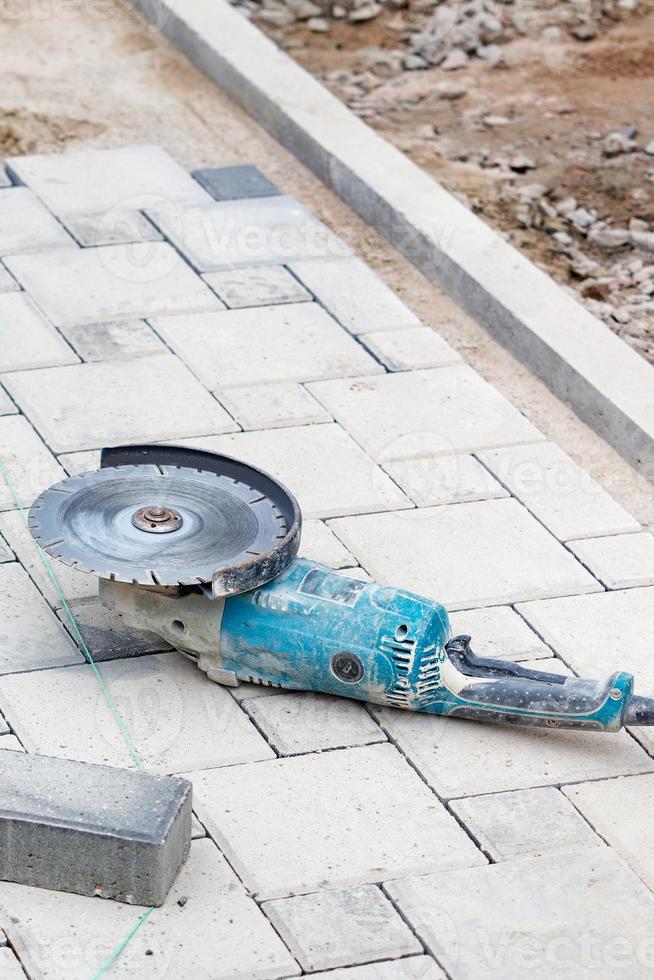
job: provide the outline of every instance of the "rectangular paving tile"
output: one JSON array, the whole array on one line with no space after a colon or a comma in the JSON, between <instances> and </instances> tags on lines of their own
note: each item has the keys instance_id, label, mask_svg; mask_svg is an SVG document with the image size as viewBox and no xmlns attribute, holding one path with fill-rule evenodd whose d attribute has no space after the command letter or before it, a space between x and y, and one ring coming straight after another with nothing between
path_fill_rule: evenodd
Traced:
<instances>
[{"instance_id":1,"label":"rectangular paving tile","mask_svg":"<svg viewBox=\"0 0 654 980\"><path fill-rule=\"evenodd\" d=\"M509 496L509 492L472 456L467 454L436 457L425 457L398 460L384 464L383 468L419 507L431 506L447 503L455 503Z\"/></svg>"},{"instance_id":2,"label":"rectangular paving tile","mask_svg":"<svg viewBox=\"0 0 654 980\"><path fill-rule=\"evenodd\" d=\"M604 491L598 484L554 443L543 443L538 445L512 447L476 454L494 474L555 536L564 541L574 538L582 538L640 530L638 522Z\"/></svg>"},{"instance_id":3,"label":"rectangular paving tile","mask_svg":"<svg viewBox=\"0 0 654 980\"><path fill-rule=\"evenodd\" d=\"M0 255L14 254L64 246L74 246L75 242L60 223L27 187L13 187L0 192Z\"/></svg>"},{"instance_id":4,"label":"rectangular paving tile","mask_svg":"<svg viewBox=\"0 0 654 980\"><path fill-rule=\"evenodd\" d=\"M303 381L352 375L383 373L383 368L358 344L341 329L335 321L315 303L268 307L184 316L152 318L150 323L209 389L282 382Z\"/></svg>"},{"instance_id":5,"label":"rectangular paving tile","mask_svg":"<svg viewBox=\"0 0 654 980\"><path fill-rule=\"evenodd\" d=\"M163 907L152 913L130 942L111 971L119 980L158 980L180 978L211 980L272 980L298 974L300 969L266 918L246 892L214 844L206 838L192 843L190 854ZM88 980L100 969L136 923L139 911L128 905L8 883L0 883L0 906L8 911L2 920L12 944L19 950L30 976L47 976L48 980Z\"/></svg>"},{"instance_id":6,"label":"rectangular paving tile","mask_svg":"<svg viewBox=\"0 0 654 980\"><path fill-rule=\"evenodd\" d=\"M295 259L337 257L350 254L350 248L292 198L282 195L263 198L217 202L193 207L155 206L147 209L146 213L151 220L200 273L257 264L287 264Z\"/></svg>"},{"instance_id":7,"label":"rectangular paving tile","mask_svg":"<svg viewBox=\"0 0 654 980\"><path fill-rule=\"evenodd\" d=\"M466 634L472 636L472 647L477 654L485 657L523 661L551 657L551 650L514 610L508 606L492 606L475 609L469 609L451 613L449 618L453 635ZM534 669L540 669L537 664Z\"/></svg>"},{"instance_id":8,"label":"rectangular paving tile","mask_svg":"<svg viewBox=\"0 0 654 980\"><path fill-rule=\"evenodd\" d=\"M144 320L129 320L62 328L62 332L80 357L87 362L129 359L164 352L166 347Z\"/></svg>"},{"instance_id":9,"label":"rectangular paving tile","mask_svg":"<svg viewBox=\"0 0 654 980\"><path fill-rule=\"evenodd\" d=\"M0 370L4 372L34 368L78 363L79 358L58 332L48 323L40 312L22 292L0 293Z\"/></svg>"},{"instance_id":10,"label":"rectangular paving tile","mask_svg":"<svg viewBox=\"0 0 654 980\"><path fill-rule=\"evenodd\" d=\"M12 396L56 452L66 452L123 443L157 441L205 433L233 431L238 426L177 358L167 353L123 362L84 364L68 367L43 369L4 375L3 381Z\"/></svg>"},{"instance_id":11,"label":"rectangular paving tile","mask_svg":"<svg viewBox=\"0 0 654 980\"><path fill-rule=\"evenodd\" d=\"M313 297L284 266L259 266L248 268L247 267L204 274L203 278L229 308L255 307L311 301Z\"/></svg>"},{"instance_id":12,"label":"rectangular paving tile","mask_svg":"<svg viewBox=\"0 0 654 980\"><path fill-rule=\"evenodd\" d=\"M313 980L445 980L445 975L432 958L425 956L413 956L394 961L387 961L356 967L340 969L312 974Z\"/></svg>"},{"instance_id":13,"label":"rectangular paving tile","mask_svg":"<svg viewBox=\"0 0 654 980\"><path fill-rule=\"evenodd\" d=\"M614 852L604 847L504 863L387 883L386 889L431 952L456 980L523 980L550 980L554 976L586 979L614 976L618 961L620 976L636 979L648 975L651 956L649 937L654 927L654 896Z\"/></svg>"},{"instance_id":14,"label":"rectangular paving tile","mask_svg":"<svg viewBox=\"0 0 654 980\"><path fill-rule=\"evenodd\" d=\"M319 518L410 507L410 503L387 475L383 473L340 427L334 424L257 431L203 439L187 440L188 444L231 455L264 469L286 485L297 498L306 519Z\"/></svg>"},{"instance_id":15,"label":"rectangular paving tile","mask_svg":"<svg viewBox=\"0 0 654 980\"><path fill-rule=\"evenodd\" d=\"M81 247L91 247L123 243L124 244L147 241L161 241L163 236L140 211L113 209L108 212L102 212L94 214L80 214L68 215L61 221Z\"/></svg>"},{"instance_id":16,"label":"rectangular paving tile","mask_svg":"<svg viewBox=\"0 0 654 980\"><path fill-rule=\"evenodd\" d=\"M0 976L5 980L26 980L27 976L23 970L19 960L11 949L0 944Z\"/></svg>"},{"instance_id":17,"label":"rectangular paving tile","mask_svg":"<svg viewBox=\"0 0 654 980\"><path fill-rule=\"evenodd\" d=\"M257 167L252 165L237 165L233 166L199 169L192 172L193 178L216 200L238 200L246 198L259 198L277 195L279 191L273 183L265 177Z\"/></svg>"},{"instance_id":18,"label":"rectangular paving tile","mask_svg":"<svg viewBox=\"0 0 654 980\"><path fill-rule=\"evenodd\" d=\"M20 290L20 286L2 263L0 261L0 293Z\"/></svg>"},{"instance_id":19,"label":"rectangular paving tile","mask_svg":"<svg viewBox=\"0 0 654 980\"><path fill-rule=\"evenodd\" d=\"M243 702L249 715L277 753L283 756L370 744L385 741L386 737L360 703L311 692L286 692L277 697L256 699Z\"/></svg>"},{"instance_id":20,"label":"rectangular paving tile","mask_svg":"<svg viewBox=\"0 0 654 980\"><path fill-rule=\"evenodd\" d=\"M209 196L174 159L158 146L144 145L107 149L84 149L49 155L45 154L9 158L8 165L12 173L32 190L51 211L58 215L100 213L115 208L119 210L139 210L162 200L182 204L199 204L210 200Z\"/></svg>"},{"instance_id":21,"label":"rectangular paving tile","mask_svg":"<svg viewBox=\"0 0 654 980\"><path fill-rule=\"evenodd\" d=\"M357 564L356 560L342 544L326 524L318 520L308 520L303 522L299 555L306 558L316 561L335 569L351 568Z\"/></svg>"},{"instance_id":22,"label":"rectangular paving tile","mask_svg":"<svg viewBox=\"0 0 654 980\"><path fill-rule=\"evenodd\" d=\"M223 305L205 283L189 267L167 242L147 242L86 249L62 249L5 257L5 264L54 325L61 327L162 315L221 309Z\"/></svg>"},{"instance_id":23,"label":"rectangular paving tile","mask_svg":"<svg viewBox=\"0 0 654 980\"><path fill-rule=\"evenodd\" d=\"M170 650L171 646L155 633L127 626L118 614L108 609L98 598L83 598L68 603L68 609L62 607L60 598L57 604L57 615L73 640L83 653L84 648L79 638L80 633L95 662L102 662ZM93 582L98 580L93 576L87 576ZM65 567L58 563L54 563L60 567Z\"/></svg>"},{"instance_id":24,"label":"rectangular paving tile","mask_svg":"<svg viewBox=\"0 0 654 980\"><path fill-rule=\"evenodd\" d=\"M299 896L264 903L263 910L305 970L312 971L400 957L422 952L422 946L378 887L370 884L353 888Z\"/></svg>"},{"instance_id":25,"label":"rectangular paving tile","mask_svg":"<svg viewBox=\"0 0 654 980\"><path fill-rule=\"evenodd\" d=\"M102 676L130 731L147 771L170 773L186 769L230 765L275 757L273 752L251 722L225 690L212 683L191 663L177 652L103 663L101 667ZM11 726L29 751L98 764L134 769L135 762L107 705L102 690L89 665L0 678L0 707ZM34 703L39 703L39 712L34 711Z\"/></svg>"},{"instance_id":26,"label":"rectangular paving tile","mask_svg":"<svg viewBox=\"0 0 654 980\"><path fill-rule=\"evenodd\" d=\"M0 536L0 563L10 562L15 560L15 555L6 543L5 539ZM0 513L0 522L4 515Z\"/></svg>"},{"instance_id":27,"label":"rectangular paving tile","mask_svg":"<svg viewBox=\"0 0 654 980\"><path fill-rule=\"evenodd\" d=\"M18 408L9 397L5 389L0 384L0 416L11 414L18 414Z\"/></svg>"},{"instance_id":28,"label":"rectangular paving tile","mask_svg":"<svg viewBox=\"0 0 654 980\"><path fill-rule=\"evenodd\" d=\"M372 354L376 357L392 372L437 367L460 363L462 357L441 337L430 327L417 327L409 329L374 332L359 335L359 339Z\"/></svg>"},{"instance_id":29,"label":"rectangular paving tile","mask_svg":"<svg viewBox=\"0 0 654 980\"><path fill-rule=\"evenodd\" d=\"M25 751L17 737L13 734L5 734L0 737L0 750L5 751L23 752Z\"/></svg>"},{"instance_id":30,"label":"rectangular paving tile","mask_svg":"<svg viewBox=\"0 0 654 980\"><path fill-rule=\"evenodd\" d=\"M290 262L290 268L325 308L351 333L357 334L416 327L420 325L419 319L366 263L354 256L336 261Z\"/></svg>"},{"instance_id":31,"label":"rectangular paving tile","mask_svg":"<svg viewBox=\"0 0 654 980\"><path fill-rule=\"evenodd\" d=\"M538 430L489 384L467 366L453 366L429 370L388 374L373 378L325 381L309 385L309 389L372 457L381 462L425 456L448 455L514 443L536 441L542 438Z\"/></svg>"},{"instance_id":32,"label":"rectangular paving tile","mask_svg":"<svg viewBox=\"0 0 654 980\"><path fill-rule=\"evenodd\" d=\"M613 735L593 732L553 731L546 729L519 728L446 718L373 706L371 711L383 728L437 793L446 798L476 795L627 774L654 771L654 762L630 736L623 732Z\"/></svg>"},{"instance_id":33,"label":"rectangular paving tile","mask_svg":"<svg viewBox=\"0 0 654 980\"><path fill-rule=\"evenodd\" d=\"M652 889L654 885L654 836L651 816L654 803L654 774L625 777L564 787L563 792L601 837L623 857L641 879Z\"/></svg>"},{"instance_id":34,"label":"rectangular paving tile","mask_svg":"<svg viewBox=\"0 0 654 980\"><path fill-rule=\"evenodd\" d=\"M196 811L247 886L261 899L283 898L292 894L373 882L403 875L485 863L485 859L445 809L391 745L377 745L309 755L191 774ZM353 846L343 847L343 828ZM411 814L411 832L407 834L406 815Z\"/></svg>"},{"instance_id":35,"label":"rectangular paving tile","mask_svg":"<svg viewBox=\"0 0 654 980\"><path fill-rule=\"evenodd\" d=\"M554 853L558 851L602 846L603 842L559 789L552 787L539 788L471 797L450 802L452 810L494 861L510 860L519 857ZM605 786L606 781L586 785Z\"/></svg>"},{"instance_id":36,"label":"rectangular paving tile","mask_svg":"<svg viewBox=\"0 0 654 980\"><path fill-rule=\"evenodd\" d=\"M608 589L612 590L651 585L654 585L654 536L644 532L607 536L571 542L570 549Z\"/></svg>"},{"instance_id":37,"label":"rectangular paving tile","mask_svg":"<svg viewBox=\"0 0 654 980\"><path fill-rule=\"evenodd\" d=\"M331 416L302 385L294 382L285 382L261 385L218 389L216 395L231 415L245 430L271 428L313 424L332 420Z\"/></svg>"},{"instance_id":38,"label":"rectangular paving tile","mask_svg":"<svg viewBox=\"0 0 654 980\"><path fill-rule=\"evenodd\" d=\"M0 565L0 675L79 663L84 660L22 567L16 562Z\"/></svg>"},{"instance_id":39,"label":"rectangular paving tile","mask_svg":"<svg viewBox=\"0 0 654 980\"><path fill-rule=\"evenodd\" d=\"M0 458L20 504L24 507L29 507L41 491L64 478L65 473L25 418L16 415L0 416ZM16 502L8 485L0 471L0 510L9 510L16 508Z\"/></svg>"},{"instance_id":40,"label":"rectangular paving tile","mask_svg":"<svg viewBox=\"0 0 654 980\"><path fill-rule=\"evenodd\" d=\"M544 598L552 595L601 591L599 583L514 499L502 499L429 508L398 513L358 516L330 522L330 526L373 578L386 584L398 585L439 600L450 609L510 603L531 598Z\"/></svg>"}]
</instances>

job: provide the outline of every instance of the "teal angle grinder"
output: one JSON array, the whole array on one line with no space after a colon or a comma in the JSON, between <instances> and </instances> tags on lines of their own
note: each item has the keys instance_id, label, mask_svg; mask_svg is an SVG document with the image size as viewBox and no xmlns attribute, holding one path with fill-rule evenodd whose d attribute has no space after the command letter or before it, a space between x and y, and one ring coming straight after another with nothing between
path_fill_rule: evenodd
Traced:
<instances>
[{"instance_id":1,"label":"teal angle grinder","mask_svg":"<svg viewBox=\"0 0 654 980\"><path fill-rule=\"evenodd\" d=\"M81 571L99 576L101 600L130 626L153 632L196 662L212 681L233 687L245 682L293 690L317 691L398 708L454 717L520 725L613 732L625 725L654 725L654 699L633 695L633 675L619 671L603 681L566 677L474 655L468 636L452 636L446 609L439 603L404 590L350 578L314 562L297 557L301 531L301 513L293 495L268 474L235 459L199 450L168 446L127 446L103 450L100 470L72 477L46 490L34 503L27 518L32 535L47 554Z\"/></svg>"}]
</instances>

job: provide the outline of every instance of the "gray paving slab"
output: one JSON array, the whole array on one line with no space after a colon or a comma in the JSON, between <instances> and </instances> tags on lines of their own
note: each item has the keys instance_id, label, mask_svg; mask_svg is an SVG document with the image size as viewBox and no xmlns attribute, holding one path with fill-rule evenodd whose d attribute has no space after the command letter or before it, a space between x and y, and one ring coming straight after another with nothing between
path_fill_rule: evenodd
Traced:
<instances>
[{"instance_id":1,"label":"gray paving slab","mask_svg":"<svg viewBox=\"0 0 654 980\"><path fill-rule=\"evenodd\" d=\"M21 182L27 185L55 215L106 213L111 209L126 210L137 210L152 204L154 199L183 204L200 204L210 199L197 182L160 147L143 145L108 149L83 149L60 154L45 154L8 158L9 171Z\"/></svg>"},{"instance_id":2,"label":"gray paving slab","mask_svg":"<svg viewBox=\"0 0 654 980\"><path fill-rule=\"evenodd\" d=\"M396 961L389 961L313 974L313 980L445 980L445 975L432 958L425 956L412 956Z\"/></svg>"},{"instance_id":3,"label":"gray paving slab","mask_svg":"<svg viewBox=\"0 0 654 980\"><path fill-rule=\"evenodd\" d=\"M438 600L451 610L511 603L530 598L601 591L601 586L515 499L500 499L391 513L349 517L328 522L331 528L374 579L387 584L399 585Z\"/></svg>"},{"instance_id":4,"label":"gray paving slab","mask_svg":"<svg viewBox=\"0 0 654 980\"><path fill-rule=\"evenodd\" d=\"M213 843L206 839L194 841L188 858L162 907L148 917L111 969L118 980L158 980L181 977L208 980L272 980L298 974L300 969L268 921L247 893ZM0 907L9 911L0 918L12 944L18 949L30 976L47 976L48 980L88 980L98 972L135 924L139 913L132 906L20 885L0 882Z\"/></svg>"},{"instance_id":5,"label":"gray paving slab","mask_svg":"<svg viewBox=\"0 0 654 980\"><path fill-rule=\"evenodd\" d=\"M12 186L12 182L7 172L6 168L3 164L0 168L0 188L3 188Z\"/></svg>"},{"instance_id":6,"label":"gray paving slab","mask_svg":"<svg viewBox=\"0 0 654 980\"><path fill-rule=\"evenodd\" d=\"M14 254L64 246L74 246L75 242L61 224L27 187L13 187L5 190L0 190L0 255Z\"/></svg>"},{"instance_id":7,"label":"gray paving slab","mask_svg":"<svg viewBox=\"0 0 654 980\"><path fill-rule=\"evenodd\" d=\"M196 811L241 878L260 899L273 899L299 893L373 882L402 875L486 863L483 856L392 745L376 745L284 759L253 765L191 773ZM343 828L356 846L343 847ZM411 834L406 833L406 814L411 813Z\"/></svg>"},{"instance_id":8,"label":"gray paving slab","mask_svg":"<svg viewBox=\"0 0 654 980\"><path fill-rule=\"evenodd\" d=\"M20 290L20 286L18 283L5 267L0 262L0 293Z\"/></svg>"},{"instance_id":9,"label":"gray paving slab","mask_svg":"<svg viewBox=\"0 0 654 980\"><path fill-rule=\"evenodd\" d=\"M108 609L96 598L84 598L68 603L68 607L74 619L75 626L73 626L68 610L61 607L57 609L57 615L76 645L83 651L83 646L79 639L80 634L96 662L100 662L141 656L147 654L170 650L171 646L154 633L128 627L114 611ZM93 585L94 576L89 576Z\"/></svg>"},{"instance_id":10,"label":"gray paving slab","mask_svg":"<svg viewBox=\"0 0 654 980\"><path fill-rule=\"evenodd\" d=\"M271 384L226 388L216 390L216 396L241 427L246 430L305 425L333 421L330 415L303 386L295 382L283 382Z\"/></svg>"},{"instance_id":11,"label":"gray paving slab","mask_svg":"<svg viewBox=\"0 0 654 980\"><path fill-rule=\"evenodd\" d=\"M372 884L353 888L300 896L263 903L262 908L303 968L311 972L422 953L422 946L379 888Z\"/></svg>"},{"instance_id":12,"label":"gray paving slab","mask_svg":"<svg viewBox=\"0 0 654 980\"><path fill-rule=\"evenodd\" d=\"M9 547L4 539L0 537L0 563L15 561L15 555ZM4 516L0 514L0 520Z\"/></svg>"},{"instance_id":13,"label":"gray paving slab","mask_svg":"<svg viewBox=\"0 0 654 980\"><path fill-rule=\"evenodd\" d=\"M255 165L239 165L230 167L205 168L192 171L192 177L216 200L221 201L274 196L280 193L276 187Z\"/></svg>"},{"instance_id":14,"label":"gray paving slab","mask_svg":"<svg viewBox=\"0 0 654 980\"><path fill-rule=\"evenodd\" d=\"M161 905L190 849L192 789L186 780L19 753L0 753L0 776L3 787L3 807L0 819L0 835L12 845L0 849L0 879L28 885L112 899L138 905Z\"/></svg>"},{"instance_id":15,"label":"gray paving slab","mask_svg":"<svg viewBox=\"0 0 654 980\"><path fill-rule=\"evenodd\" d=\"M9 397L5 389L0 384L0 416L5 415L18 413L18 408Z\"/></svg>"},{"instance_id":16,"label":"gray paving slab","mask_svg":"<svg viewBox=\"0 0 654 980\"><path fill-rule=\"evenodd\" d=\"M467 366L451 366L436 369L380 375L376 378L325 381L309 385L309 389L373 458L382 461L462 453L494 446L540 441L542 437L536 428L489 384Z\"/></svg>"},{"instance_id":17,"label":"gray paving slab","mask_svg":"<svg viewBox=\"0 0 654 980\"><path fill-rule=\"evenodd\" d=\"M510 606L492 606L475 609L469 609L451 613L449 617L453 635L467 634L472 637L472 648L480 655L485 657L523 661L551 657L551 650ZM537 664L534 669L540 669Z\"/></svg>"},{"instance_id":18,"label":"gray paving slab","mask_svg":"<svg viewBox=\"0 0 654 980\"><path fill-rule=\"evenodd\" d=\"M604 847L511 861L480 868L429 875L387 883L386 890L449 975L464 980L524 980L525 975L542 980L553 975L586 978L614 975L618 956L620 976L636 979L648 974L653 959L649 937L654 924L654 897L614 851Z\"/></svg>"},{"instance_id":19,"label":"gray paving slab","mask_svg":"<svg viewBox=\"0 0 654 980\"><path fill-rule=\"evenodd\" d=\"M654 584L654 538L651 534L643 532L608 536L570 542L570 549L608 589L613 590Z\"/></svg>"},{"instance_id":20,"label":"gray paving slab","mask_svg":"<svg viewBox=\"0 0 654 980\"><path fill-rule=\"evenodd\" d=\"M366 263L355 256L335 261L293 261L289 263L291 270L325 308L353 335L421 326L416 316Z\"/></svg>"},{"instance_id":21,"label":"gray paving slab","mask_svg":"<svg viewBox=\"0 0 654 980\"><path fill-rule=\"evenodd\" d=\"M221 309L223 305L209 288L166 242L138 242L128 245L110 245L99 248L61 249L5 257L5 265L55 326L64 327L161 315Z\"/></svg>"},{"instance_id":22,"label":"gray paving slab","mask_svg":"<svg viewBox=\"0 0 654 980\"><path fill-rule=\"evenodd\" d=\"M241 308L310 301L314 298L284 266L270 266L247 267L204 274L202 278L217 294L228 308Z\"/></svg>"},{"instance_id":23,"label":"gray paving slab","mask_svg":"<svg viewBox=\"0 0 654 980\"><path fill-rule=\"evenodd\" d=\"M445 503L455 503L509 496L509 492L470 454L459 454L450 456L434 457L425 457L398 460L384 464L383 468L419 507L432 506Z\"/></svg>"},{"instance_id":24,"label":"gray paving slab","mask_svg":"<svg viewBox=\"0 0 654 980\"><path fill-rule=\"evenodd\" d=\"M163 236L141 212L132 210L120 210L113 209L106 213L68 215L62 219L62 223L81 247L88 247L149 241L161 241Z\"/></svg>"},{"instance_id":25,"label":"gray paving slab","mask_svg":"<svg viewBox=\"0 0 654 980\"><path fill-rule=\"evenodd\" d=\"M249 386L280 382L298 382L329 378L383 373L383 368L358 344L317 304L307 303L181 316L151 317L150 322L167 343L189 366L200 380L210 389L221 389L231 386Z\"/></svg>"},{"instance_id":26,"label":"gray paving slab","mask_svg":"<svg viewBox=\"0 0 654 980\"><path fill-rule=\"evenodd\" d=\"M24 507L29 507L40 492L64 477L64 471L24 417L16 415L0 416L0 457L19 503ZM0 511L13 509L17 506L12 493L4 478L0 477Z\"/></svg>"},{"instance_id":27,"label":"gray paving slab","mask_svg":"<svg viewBox=\"0 0 654 980\"><path fill-rule=\"evenodd\" d=\"M0 974L4 980L27 980L27 976L21 966L20 962L12 950L5 945L0 948Z\"/></svg>"},{"instance_id":28,"label":"gray paving slab","mask_svg":"<svg viewBox=\"0 0 654 980\"><path fill-rule=\"evenodd\" d=\"M130 320L63 328L62 332L80 357L87 362L129 359L164 352L166 347L144 320Z\"/></svg>"},{"instance_id":29,"label":"gray paving slab","mask_svg":"<svg viewBox=\"0 0 654 980\"><path fill-rule=\"evenodd\" d=\"M2 352L0 368L3 372L78 363L79 360L75 353L62 337L47 321L25 294L20 292L0 293L0 321Z\"/></svg>"},{"instance_id":30,"label":"gray paving slab","mask_svg":"<svg viewBox=\"0 0 654 980\"><path fill-rule=\"evenodd\" d=\"M118 362L82 364L70 367L44 369L6 374L3 381L12 396L56 452L67 452L136 441L158 441L204 433L228 432L238 428L233 420L178 359L167 353ZM0 427L14 420L0 418Z\"/></svg>"},{"instance_id":31,"label":"gray paving slab","mask_svg":"<svg viewBox=\"0 0 654 980\"><path fill-rule=\"evenodd\" d=\"M335 569L342 569L349 568L357 564L356 560L337 538L324 522L317 520L308 520L303 522L299 555L321 563Z\"/></svg>"},{"instance_id":32,"label":"gray paving slab","mask_svg":"<svg viewBox=\"0 0 654 980\"><path fill-rule=\"evenodd\" d=\"M404 371L416 369L424 369L461 363L461 357L449 344L432 329L427 327L417 327L408 329L376 332L360 334L359 338L366 348L391 371Z\"/></svg>"},{"instance_id":33,"label":"gray paving slab","mask_svg":"<svg viewBox=\"0 0 654 980\"><path fill-rule=\"evenodd\" d=\"M13 734L6 734L0 737L0 749L4 751L13 751L24 752L24 749L17 737Z\"/></svg>"},{"instance_id":34,"label":"gray paving slab","mask_svg":"<svg viewBox=\"0 0 654 980\"><path fill-rule=\"evenodd\" d=\"M290 197L275 196L245 200L216 202L192 207L167 206L148 208L146 213L155 225L189 261L196 270L203 273L257 264L287 264L297 259L335 258L350 254L351 249L323 224Z\"/></svg>"},{"instance_id":35,"label":"gray paving slab","mask_svg":"<svg viewBox=\"0 0 654 980\"><path fill-rule=\"evenodd\" d=\"M245 714L225 690L207 681L206 676L180 654L176 652L108 662L101 665L102 676L130 731L147 771L164 773L249 762L274 758L274 753ZM86 664L76 667L0 677L0 709L28 751L115 767L134 768L135 764L90 666ZM34 711L34 703L39 703L39 712Z\"/></svg>"},{"instance_id":36,"label":"gray paving slab","mask_svg":"<svg viewBox=\"0 0 654 980\"><path fill-rule=\"evenodd\" d=\"M79 663L83 659L61 625L29 578L26 571L16 562L0 564L0 675Z\"/></svg>"},{"instance_id":37,"label":"gray paving slab","mask_svg":"<svg viewBox=\"0 0 654 980\"><path fill-rule=\"evenodd\" d=\"M10 730L4 718L0 714L0 736L7 735L10 731Z\"/></svg>"}]
</instances>

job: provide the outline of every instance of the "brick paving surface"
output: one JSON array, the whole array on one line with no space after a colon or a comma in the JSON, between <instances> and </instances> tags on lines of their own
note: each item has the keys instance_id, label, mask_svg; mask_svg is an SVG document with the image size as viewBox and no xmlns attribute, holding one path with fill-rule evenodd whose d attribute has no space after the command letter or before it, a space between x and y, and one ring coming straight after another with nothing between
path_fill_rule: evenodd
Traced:
<instances>
[{"instance_id":1,"label":"brick paving surface","mask_svg":"<svg viewBox=\"0 0 654 980\"><path fill-rule=\"evenodd\" d=\"M408 587L445 602L455 631L472 633L478 653L599 678L620 667L636 673L639 693L654 693L654 542L628 513L471 368L326 227L248 168L204 169L195 179L157 146L14 158L0 196L0 455L23 505L63 476L97 468L102 445L130 441L180 442L238 456L275 474L297 494L306 520L301 553L347 574ZM248 685L221 689L153 636L137 637L98 604L95 579L57 565L58 580L149 770L192 778L196 814L190 858L163 907L152 914L106 976L158 980L279 980L307 973L322 980L522 980L533 977L645 978L654 972L654 829L654 738L644 729L612 735L500 728ZM123 767L135 765L67 624L61 598L43 567L7 487L0 480L0 751L21 751ZM90 980L134 925L136 910L128 905L0 882L0 978Z\"/></svg>"}]
</instances>

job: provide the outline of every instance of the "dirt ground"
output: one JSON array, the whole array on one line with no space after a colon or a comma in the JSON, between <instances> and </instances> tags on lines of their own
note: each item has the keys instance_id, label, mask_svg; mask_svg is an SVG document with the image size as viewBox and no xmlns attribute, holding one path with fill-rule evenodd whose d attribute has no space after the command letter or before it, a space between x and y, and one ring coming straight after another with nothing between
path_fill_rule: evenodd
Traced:
<instances>
[{"instance_id":1,"label":"dirt ground","mask_svg":"<svg viewBox=\"0 0 654 980\"><path fill-rule=\"evenodd\" d=\"M483 377L493 384L547 435L581 464L645 525L654 529L654 498L650 483L632 469L523 366L400 255L249 118L130 9L116 0L81 0L77 9L67 0L39 0L39 5L5 6L10 0L0 0L0 160L11 154L67 151L82 146L108 147L142 143L158 143L188 168L253 162L285 192L293 195L348 241L426 323L434 326Z\"/></svg>"}]
</instances>

